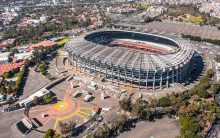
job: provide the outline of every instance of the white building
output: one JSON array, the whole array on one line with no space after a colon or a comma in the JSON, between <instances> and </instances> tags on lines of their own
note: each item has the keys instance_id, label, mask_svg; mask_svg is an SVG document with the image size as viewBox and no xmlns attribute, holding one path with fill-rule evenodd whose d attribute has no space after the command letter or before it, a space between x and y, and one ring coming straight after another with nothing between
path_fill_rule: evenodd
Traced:
<instances>
[{"instance_id":1,"label":"white building","mask_svg":"<svg viewBox=\"0 0 220 138\"><path fill-rule=\"evenodd\" d=\"M22 107L27 107L32 104L32 103L35 98L39 98L44 96L45 95L49 94L50 92L50 91L44 88L42 89L41 89L28 97L25 99L19 102L19 105Z\"/></svg>"},{"instance_id":2,"label":"white building","mask_svg":"<svg viewBox=\"0 0 220 138\"><path fill-rule=\"evenodd\" d=\"M0 64L4 64L8 63L10 54L10 52L3 52L5 53L0 53Z\"/></svg>"}]
</instances>

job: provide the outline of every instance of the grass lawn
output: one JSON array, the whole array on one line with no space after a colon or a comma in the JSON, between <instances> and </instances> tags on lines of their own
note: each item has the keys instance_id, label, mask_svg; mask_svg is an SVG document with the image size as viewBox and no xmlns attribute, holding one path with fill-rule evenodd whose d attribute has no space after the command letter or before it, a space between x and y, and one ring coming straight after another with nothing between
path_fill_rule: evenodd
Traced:
<instances>
[{"instance_id":1,"label":"grass lawn","mask_svg":"<svg viewBox=\"0 0 220 138\"><path fill-rule=\"evenodd\" d=\"M57 42L58 47L59 46L64 44L70 40L67 38L62 39L61 41Z\"/></svg>"},{"instance_id":2,"label":"grass lawn","mask_svg":"<svg viewBox=\"0 0 220 138\"><path fill-rule=\"evenodd\" d=\"M182 22L192 23L197 24L202 23L204 20L200 17L193 17L189 18L182 18Z\"/></svg>"}]
</instances>

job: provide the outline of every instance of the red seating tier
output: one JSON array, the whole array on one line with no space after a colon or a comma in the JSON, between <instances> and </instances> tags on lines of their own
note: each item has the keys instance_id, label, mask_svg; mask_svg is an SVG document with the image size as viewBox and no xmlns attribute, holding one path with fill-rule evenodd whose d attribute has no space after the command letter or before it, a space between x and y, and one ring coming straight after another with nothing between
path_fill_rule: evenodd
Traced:
<instances>
[{"instance_id":1,"label":"red seating tier","mask_svg":"<svg viewBox=\"0 0 220 138\"><path fill-rule=\"evenodd\" d=\"M168 52L169 51L159 48L158 48L144 44L140 44L129 42L122 41L124 42L116 41L112 41L114 42L109 43L113 45L119 44L120 46L118 47L123 48L134 49L142 52L146 52L150 54L154 54L158 53L167 54ZM130 47L136 47L139 49L132 48ZM147 49L145 50L141 50L140 48ZM156 52L153 52L154 51Z\"/></svg>"}]
</instances>

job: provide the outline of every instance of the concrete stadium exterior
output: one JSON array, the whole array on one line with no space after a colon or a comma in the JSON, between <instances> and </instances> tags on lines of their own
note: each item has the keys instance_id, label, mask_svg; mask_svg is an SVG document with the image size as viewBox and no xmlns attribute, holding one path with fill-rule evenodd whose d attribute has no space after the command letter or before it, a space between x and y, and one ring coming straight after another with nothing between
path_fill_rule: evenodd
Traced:
<instances>
[{"instance_id":1,"label":"concrete stadium exterior","mask_svg":"<svg viewBox=\"0 0 220 138\"><path fill-rule=\"evenodd\" d=\"M180 38L174 38L153 34L139 32L120 30L100 30L84 35L78 37L74 39L66 44L65 48L69 54L68 58L70 63L74 66L81 71L91 73L98 74L104 77L106 81L117 82L123 82L127 85L134 85L148 89L153 89L168 87L171 83L180 82L184 81L185 79L190 73L193 67L193 60L194 51L192 45L187 41Z\"/></svg>"}]
</instances>

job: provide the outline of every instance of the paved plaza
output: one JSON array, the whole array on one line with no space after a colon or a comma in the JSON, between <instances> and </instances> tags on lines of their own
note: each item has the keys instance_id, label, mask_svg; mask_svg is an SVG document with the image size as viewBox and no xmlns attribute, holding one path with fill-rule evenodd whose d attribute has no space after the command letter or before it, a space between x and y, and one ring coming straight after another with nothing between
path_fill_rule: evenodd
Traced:
<instances>
[{"instance_id":1,"label":"paved plaza","mask_svg":"<svg viewBox=\"0 0 220 138\"><path fill-rule=\"evenodd\" d=\"M23 89L23 92L19 98L20 102L21 101L26 98L30 95L34 93L40 89L48 83L49 83L49 80L44 76L40 73L35 71L34 70L32 67L30 70L29 68L29 73L27 78L25 82L25 85Z\"/></svg>"},{"instance_id":2,"label":"paved plaza","mask_svg":"<svg viewBox=\"0 0 220 138\"><path fill-rule=\"evenodd\" d=\"M144 121L137 123L136 127L130 131L123 132L123 133L118 136L118 138L173 138L177 137L179 133L180 127L177 120L170 119L167 117L166 117L161 119L154 121L156 122L146 122Z\"/></svg>"},{"instance_id":3,"label":"paved plaza","mask_svg":"<svg viewBox=\"0 0 220 138\"><path fill-rule=\"evenodd\" d=\"M192 25L194 24L180 23L166 22L162 22L154 21L156 22L152 22L142 26L139 26L144 29L157 31L160 32L172 33L177 34L182 34L180 33L191 35L199 36L203 38L212 39L220 39L220 31L215 27L206 26Z\"/></svg>"},{"instance_id":4,"label":"paved plaza","mask_svg":"<svg viewBox=\"0 0 220 138\"><path fill-rule=\"evenodd\" d=\"M0 116L1 117L0 122L3 125L0 125L0 138L20 138L22 137L17 131L14 126L14 122L15 123L21 120L24 116L23 117L24 110L22 110L18 111L5 113L1 113Z\"/></svg>"},{"instance_id":5,"label":"paved plaza","mask_svg":"<svg viewBox=\"0 0 220 138\"><path fill-rule=\"evenodd\" d=\"M90 119L90 117L96 113L97 108L96 106L89 103L85 103L82 99L73 99L72 96L73 95L75 91L71 90L73 89L69 86L65 88L67 88L66 92L63 92L64 95L62 101L60 97L59 99L58 97L58 102L50 105L41 105L34 107L29 110L29 119L38 127L37 129L41 131L45 131L49 128L51 128L55 130L60 131L59 124L59 122L68 122L72 120L76 121L77 125L80 125L86 122ZM62 94L62 91L58 92Z\"/></svg>"}]
</instances>

